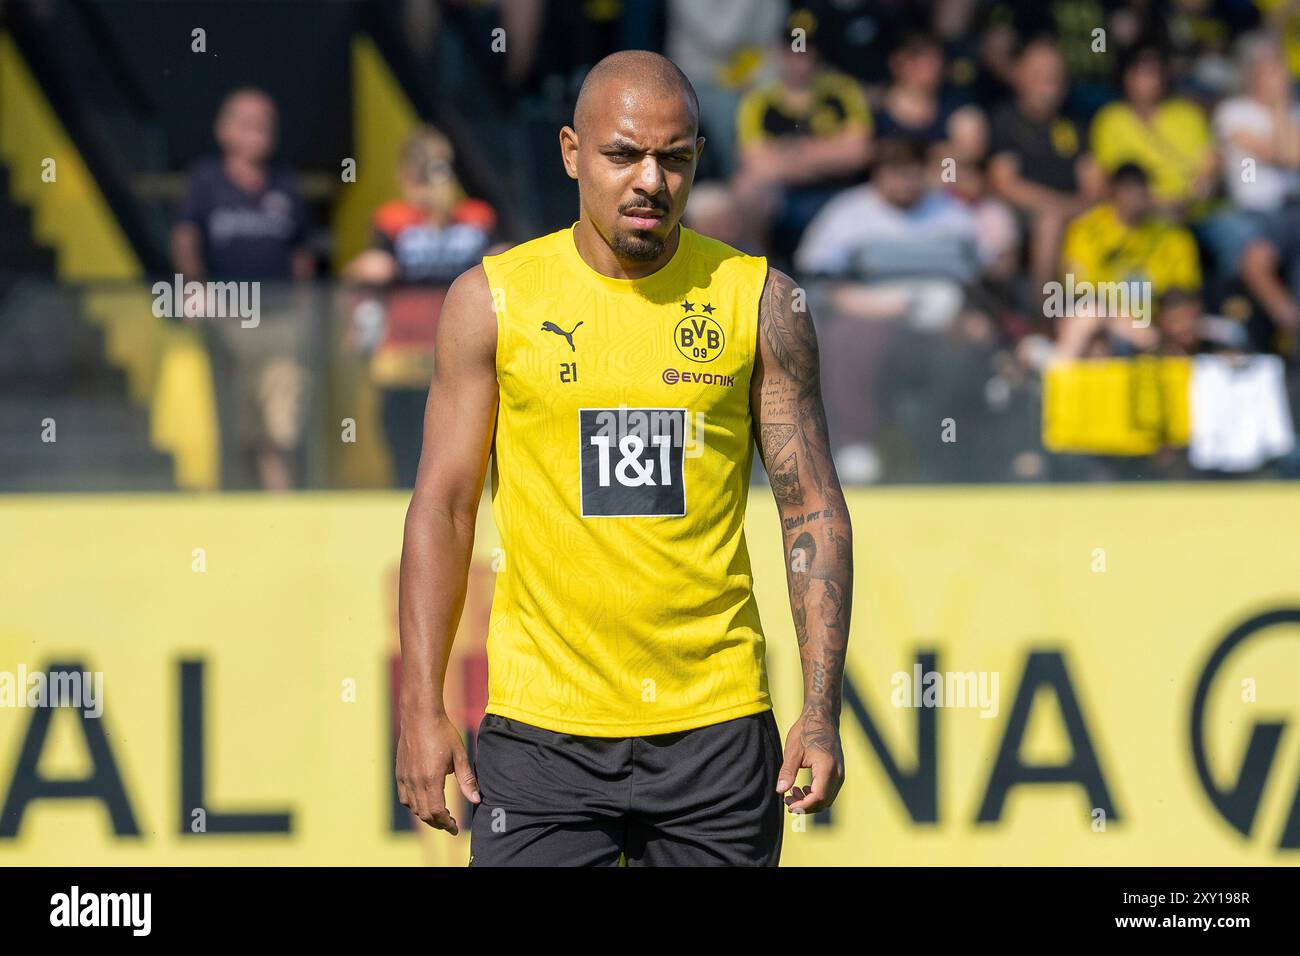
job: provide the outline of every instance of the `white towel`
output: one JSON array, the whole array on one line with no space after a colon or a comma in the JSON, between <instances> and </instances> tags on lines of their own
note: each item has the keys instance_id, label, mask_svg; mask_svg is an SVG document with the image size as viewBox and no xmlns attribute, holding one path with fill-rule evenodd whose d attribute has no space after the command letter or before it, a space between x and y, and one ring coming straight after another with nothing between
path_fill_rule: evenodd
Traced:
<instances>
[{"instance_id":1,"label":"white towel","mask_svg":"<svg viewBox=\"0 0 1300 956\"><path fill-rule=\"evenodd\" d=\"M1235 357L1208 355L1195 357L1190 382L1190 462L1196 469L1235 472L1253 471L1271 460L1289 453L1295 447L1295 437L1285 389L1284 364L1278 356Z\"/></svg>"}]
</instances>

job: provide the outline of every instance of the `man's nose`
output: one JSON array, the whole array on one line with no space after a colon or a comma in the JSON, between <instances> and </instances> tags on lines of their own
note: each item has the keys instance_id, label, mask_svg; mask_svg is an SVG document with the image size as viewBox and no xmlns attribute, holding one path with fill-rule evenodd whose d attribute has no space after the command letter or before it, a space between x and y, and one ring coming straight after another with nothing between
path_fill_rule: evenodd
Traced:
<instances>
[{"instance_id":1,"label":"man's nose","mask_svg":"<svg viewBox=\"0 0 1300 956\"><path fill-rule=\"evenodd\" d=\"M658 192L664 185L664 178L662 166L654 156L647 156L640 166L639 185L652 195Z\"/></svg>"}]
</instances>

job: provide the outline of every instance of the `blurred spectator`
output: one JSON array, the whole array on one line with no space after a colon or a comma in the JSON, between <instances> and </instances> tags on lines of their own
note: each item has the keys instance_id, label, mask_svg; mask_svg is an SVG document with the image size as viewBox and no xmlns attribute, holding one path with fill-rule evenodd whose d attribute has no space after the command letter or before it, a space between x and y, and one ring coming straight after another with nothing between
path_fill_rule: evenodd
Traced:
<instances>
[{"instance_id":1,"label":"blurred spectator","mask_svg":"<svg viewBox=\"0 0 1300 956\"><path fill-rule=\"evenodd\" d=\"M1066 90L1065 65L1054 43L1041 38L1026 45L1019 54L1010 75L1016 98L998 107L992 114L990 181L995 192L1011 204L1024 219L1028 235L1031 279L1038 288L1054 278L1063 231L1069 219L1086 207L1100 192L1099 176L1085 151L1079 125L1059 113Z\"/></svg>"},{"instance_id":2,"label":"blurred spectator","mask_svg":"<svg viewBox=\"0 0 1300 956\"><path fill-rule=\"evenodd\" d=\"M1192 290L1174 288L1166 291L1157 303L1156 326L1158 337L1157 352L1169 356L1187 356L1212 352L1228 351L1243 352L1251 349L1241 324L1225 317L1206 315L1201 297Z\"/></svg>"},{"instance_id":3,"label":"blurred spectator","mask_svg":"<svg viewBox=\"0 0 1300 956\"><path fill-rule=\"evenodd\" d=\"M1260 13L1255 3L1244 0L1175 0L1167 6L1151 5L1145 27L1147 35L1157 35L1160 42L1170 49L1171 71L1175 78L1184 78L1190 90L1216 97L1231 93L1239 73L1232 62L1231 49L1234 38L1260 26Z\"/></svg>"},{"instance_id":4,"label":"blurred spectator","mask_svg":"<svg viewBox=\"0 0 1300 956\"><path fill-rule=\"evenodd\" d=\"M271 163L277 140L277 110L267 94L247 87L230 93L220 106L214 129L221 156L198 161L190 171L188 188L172 231L171 246L175 266L189 279L269 279L312 278L315 264L306 246L308 233L306 213L289 170Z\"/></svg>"},{"instance_id":5,"label":"blurred spectator","mask_svg":"<svg viewBox=\"0 0 1300 956\"><path fill-rule=\"evenodd\" d=\"M950 118L942 163L951 163L951 176L941 175L949 194L968 208L975 219L977 250L982 276L983 305L996 314L1006 315L1015 297L1015 287L1021 260L1021 231L1014 210L991 190L988 155L990 138L989 124L982 110L975 106L964 106L955 111Z\"/></svg>"},{"instance_id":6,"label":"blurred spectator","mask_svg":"<svg viewBox=\"0 0 1300 956\"><path fill-rule=\"evenodd\" d=\"M733 191L726 182L713 180L694 183L682 221L687 227L753 255L763 255L762 246L747 228L747 221Z\"/></svg>"},{"instance_id":7,"label":"blurred spectator","mask_svg":"<svg viewBox=\"0 0 1300 956\"><path fill-rule=\"evenodd\" d=\"M873 93L883 89L889 78L887 68L888 55L904 25L911 17L912 0L806 0L795 4L796 12L803 11L819 34L820 49L827 62L836 70L851 75Z\"/></svg>"},{"instance_id":8,"label":"blurred spectator","mask_svg":"<svg viewBox=\"0 0 1300 956\"><path fill-rule=\"evenodd\" d=\"M982 274L975 215L963 204L940 189L928 187L927 145L918 140L882 140L872 182L849 189L831 201L811 224L796 254L795 265L807 277L827 280L814 283L811 293L824 299L823 366L828 419L842 477L849 483L875 481L882 467L876 450L882 421L882 391L886 383L885 369L891 349L925 347L923 338L947 328L964 337L968 326L977 327L977 336L987 337L988 323L983 316L971 315L972 322L959 322L966 288ZM912 375L899 385L914 392L924 375Z\"/></svg>"},{"instance_id":9,"label":"blurred spectator","mask_svg":"<svg viewBox=\"0 0 1300 956\"><path fill-rule=\"evenodd\" d=\"M757 81L773 37L787 20L787 6L784 0L712 0L706 4L693 0L668 0L668 18L665 54L687 75L696 91L700 105L701 132L708 144L702 160L710 164L714 176L730 176L737 168L736 116L743 90ZM791 37L785 33L781 44L788 49Z\"/></svg>"},{"instance_id":10,"label":"blurred spectator","mask_svg":"<svg viewBox=\"0 0 1300 956\"><path fill-rule=\"evenodd\" d=\"M936 0L931 11L931 28L942 47L942 53L945 64L945 86L954 104L965 104L992 100L1000 90L992 83L981 63L982 34L978 21L983 5L979 0Z\"/></svg>"},{"instance_id":11,"label":"blurred spectator","mask_svg":"<svg viewBox=\"0 0 1300 956\"><path fill-rule=\"evenodd\" d=\"M982 276L998 289L997 298L1008 304L1012 298L1011 285L1016 277L1020 261L1020 229L1014 213L1010 206L990 192L987 160L977 159L971 162L959 163L955 180L948 189L949 194L969 209L975 222L977 254Z\"/></svg>"},{"instance_id":12,"label":"blurred spectator","mask_svg":"<svg viewBox=\"0 0 1300 956\"><path fill-rule=\"evenodd\" d=\"M1112 178L1109 200L1099 204L1073 221L1067 230L1062 253L1062 274L1073 277L1074 283L1120 283L1149 288L1151 299L1174 287L1199 291L1201 284L1199 255L1191 231L1158 215L1146 172L1138 164L1121 165ZM1121 318L1149 319L1150 315Z\"/></svg>"},{"instance_id":13,"label":"blurred spectator","mask_svg":"<svg viewBox=\"0 0 1300 956\"><path fill-rule=\"evenodd\" d=\"M476 59L488 79L510 97L562 98L575 94L584 74L605 56L621 48L624 14L621 3L552 3L545 0L442 0L440 13L459 19L474 41L467 52L471 59ZM490 41L496 28L502 30L507 41L499 46ZM477 38L485 36L489 38L480 43Z\"/></svg>"},{"instance_id":14,"label":"blurred spectator","mask_svg":"<svg viewBox=\"0 0 1300 956\"><path fill-rule=\"evenodd\" d=\"M1156 203L1174 213L1189 213L1198 219L1205 209L1196 205L1210 197L1215 185L1215 155L1208 125L1199 106L1190 100L1166 96L1165 59L1156 46L1140 45L1131 52L1122 71L1123 99L1103 107L1091 123L1090 148L1100 166L1108 175L1126 163L1137 163L1148 173Z\"/></svg>"},{"instance_id":15,"label":"blurred spectator","mask_svg":"<svg viewBox=\"0 0 1300 956\"><path fill-rule=\"evenodd\" d=\"M1145 354L1175 357L1224 352L1241 352L1249 350L1248 340L1240 324L1224 317L1206 315L1200 295L1192 289L1172 288L1165 291L1156 302L1154 322L1148 326L1139 326L1122 316L1107 316L1097 309L1075 316L1062 326L1055 353L1055 358L1122 357Z\"/></svg>"},{"instance_id":16,"label":"blurred spectator","mask_svg":"<svg viewBox=\"0 0 1300 956\"><path fill-rule=\"evenodd\" d=\"M885 140L878 145L879 155L872 182L847 190L832 200L811 224L795 255L795 266L804 274L848 280L839 284L831 299L832 311L859 317L900 319L925 328L940 328L950 323L961 303L963 286L976 280L981 273L975 217L963 204L939 189L928 187L926 144L916 140Z\"/></svg>"},{"instance_id":17,"label":"blurred spectator","mask_svg":"<svg viewBox=\"0 0 1300 956\"><path fill-rule=\"evenodd\" d=\"M1241 278L1247 290L1264 311L1250 325L1253 343L1262 351L1276 351L1294 358L1300 324L1300 203L1290 203L1271 222L1269 228L1246 247L1241 259Z\"/></svg>"},{"instance_id":18,"label":"blurred spectator","mask_svg":"<svg viewBox=\"0 0 1300 956\"><path fill-rule=\"evenodd\" d=\"M871 121L863 94L854 79L826 68L819 56L816 33L806 33L804 49L794 49L783 31L777 50L781 77L750 92L742 101L736 123L742 163L733 185L742 208L748 211L755 232L769 233L773 253L782 259L789 258L809 222L832 196L857 180L869 160Z\"/></svg>"},{"instance_id":19,"label":"blurred spectator","mask_svg":"<svg viewBox=\"0 0 1300 956\"><path fill-rule=\"evenodd\" d=\"M984 3L986 23L982 37L981 61L985 71L1012 87L1016 50L1049 39L1061 55L1067 82L1061 96L1065 113L1078 119L1089 116L1114 96L1114 62L1141 31L1140 22L1121 0L1056 0L1048 4L1037 0ZM1103 48L1098 49L1099 30Z\"/></svg>"},{"instance_id":20,"label":"blurred spectator","mask_svg":"<svg viewBox=\"0 0 1300 956\"><path fill-rule=\"evenodd\" d=\"M246 328L239 318L213 317L203 325L218 388L218 402L227 447L234 444L234 454L226 455L226 487L246 487L255 482L272 491L292 488L299 481L297 456L301 444L308 380L306 356L311 328L282 283L312 278L315 264L307 247L308 225L306 213L289 171L271 163L277 140L276 106L264 92L245 87L229 94L219 108L213 131L222 155L195 163L172 231L171 250L174 266L188 281L258 281L261 314L256 324Z\"/></svg>"},{"instance_id":21,"label":"blurred spectator","mask_svg":"<svg viewBox=\"0 0 1300 956\"><path fill-rule=\"evenodd\" d=\"M1000 282L1010 282L1019 264L1020 235L1018 222L1011 207L993 194L989 177L988 155L990 136L988 122L983 112L975 107L963 107L952 114L949 124L949 140L945 146L944 161L953 160L951 184L948 188L949 194L969 208L976 220L978 254L985 273L993 275Z\"/></svg>"},{"instance_id":22,"label":"blurred spectator","mask_svg":"<svg viewBox=\"0 0 1300 956\"><path fill-rule=\"evenodd\" d=\"M990 131L988 119L982 109L977 106L969 105L960 108L953 112L947 125L947 139L942 151L945 157L952 157L958 164L979 163L988 158L990 147Z\"/></svg>"},{"instance_id":23,"label":"blurred spectator","mask_svg":"<svg viewBox=\"0 0 1300 956\"><path fill-rule=\"evenodd\" d=\"M1221 103L1214 113L1213 127L1223 155L1223 186L1232 206L1213 215L1207 223L1204 235L1213 252L1218 270L1225 275L1235 272L1245 246L1264 230L1269 215L1277 212L1300 184L1300 106L1293 101L1290 79L1281 48L1275 39L1262 33L1244 36L1238 46L1238 63L1243 93Z\"/></svg>"},{"instance_id":24,"label":"blurred spectator","mask_svg":"<svg viewBox=\"0 0 1300 956\"><path fill-rule=\"evenodd\" d=\"M1282 38L1288 67L1294 80L1300 81L1300 3L1295 0L1255 0L1254 4L1264 17L1272 33Z\"/></svg>"},{"instance_id":25,"label":"blurred spectator","mask_svg":"<svg viewBox=\"0 0 1300 956\"><path fill-rule=\"evenodd\" d=\"M955 104L943 98L944 64L943 50L938 40L926 33L914 32L904 36L890 54L888 60L892 81L886 90L879 106L873 113L875 132L881 139L905 137L919 139L934 144L947 138L947 123Z\"/></svg>"},{"instance_id":26,"label":"blurred spectator","mask_svg":"<svg viewBox=\"0 0 1300 956\"><path fill-rule=\"evenodd\" d=\"M409 134L401 149L398 176L401 198L385 203L375 212L372 245L344 268L344 277L351 282L383 289L380 303L366 298L355 313L354 343L373 350L370 366L371 380L380 393L384 429L392 460L396 486L413 487L421 450L425 402L433 372L434 344L439 315L447 287L461 273L479 262L489 249L496 216L486 202L461 197L452 170L452 144L432 127L420 127Z\"/></svg>"}]
</instances>

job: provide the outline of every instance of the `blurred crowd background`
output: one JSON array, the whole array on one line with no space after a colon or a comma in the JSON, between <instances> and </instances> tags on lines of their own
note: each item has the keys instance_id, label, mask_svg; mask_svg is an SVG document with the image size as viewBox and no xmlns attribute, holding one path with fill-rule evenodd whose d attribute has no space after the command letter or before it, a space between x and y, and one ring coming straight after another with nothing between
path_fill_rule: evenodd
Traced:
<instances>
[{"instance_id":1,"label":"blurred crowd background","mask_svg":"<svg viewBox=\"0 0 1300 956\"><path fill-rule=\"evenodd\" d=\"M439 308L449 281L485 255L574 222L578 192L561 167L557 136L589 66L616 49L647 48L667 53L696 85L706 143L685 222L791 272L807 290L821 345L823 385L840 474L847 484L1300 478L1294 431L1300 388L1300 6L1296 0L1026 0L393 0L255 3L11 0L0 3L0 489L13 491L408 487L414 478ZM190 310L176 281L258 283L258 325Z\"/></svg>"}]
</instances>

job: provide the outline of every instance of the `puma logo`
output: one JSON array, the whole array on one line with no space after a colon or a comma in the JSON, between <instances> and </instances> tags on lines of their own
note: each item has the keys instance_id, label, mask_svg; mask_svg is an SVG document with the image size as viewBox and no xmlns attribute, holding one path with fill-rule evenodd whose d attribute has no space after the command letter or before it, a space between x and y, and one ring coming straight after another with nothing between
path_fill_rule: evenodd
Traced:
<instances>
[{"instance_id":1,"label":"puma logo","mask_svg":"<svg viewBox=\"0 0 1300 956\"><path fill-rule=\"evenodd\" d=\"M560 335L567 341L570 346L571 350L576 352L572 337L577 328L581 326L584 322L580 321L571 330L567 332L552 322L548 321L541 326L541 331L548 331Z\"/></svg>"}]
</instances>

